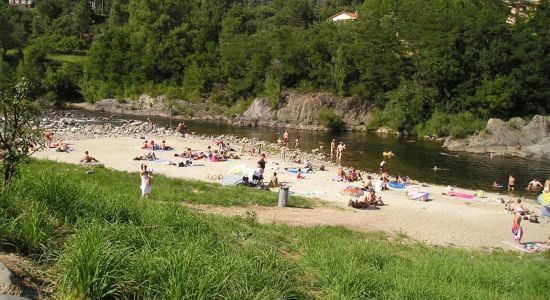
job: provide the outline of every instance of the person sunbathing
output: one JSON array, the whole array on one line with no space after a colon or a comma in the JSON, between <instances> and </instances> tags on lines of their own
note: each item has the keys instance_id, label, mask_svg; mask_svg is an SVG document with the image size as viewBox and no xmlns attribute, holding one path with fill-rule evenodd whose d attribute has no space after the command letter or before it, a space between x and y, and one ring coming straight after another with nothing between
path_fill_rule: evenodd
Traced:
<instances>
[{"instance_id":1,"label":"person sunbathing","mask_svg":"<svg viewBox=\"0 0 550 300\"><path fill-rule=\"evenodd\" d=\"M90 156L88 151L85 151L85 155L81 161L79 162L86 163L98 162L99 161L95 158L91 156Z\"/></svg>"},{"instance_id":2,"label":"person sunbathing","mask_svg":"<svg viewBox=\"0 0 550 300\"><path fill-rule=\"evenodd\" d=\"M143 149L150 149L149 142L146 140L145 140L143 145L142 148Z\"/></svg>"},{"instance_id":3,"label":"person sunbathing","mask_svg":"<svg viewBox=\"0 0 550 300\"><path fill-rule=\"evenodd\" d=\"M67 146L69 145L63 142L60 142L56 150L56 152L66 152L70 150L69 146Z\"/></svg>"},{"instance_id":4,"label":"person sunbathing","mask_svg":"<svg viewBox=\"0 0 550 300\"><path fill-rule=\"evenodd\" d=\"M360 209L367 209L370 205L370 204L364 201L356 200L354 201L350 199L348 203L348 206L353 208Z\"/></svg>"},{"instance_id":5,"label":"person sunbathing","mask_svg":"<svg viewBox=\"0 0 550 300\"><path fill-rule=\"evenodd\" d=\"M345 171L344 171L342 167L338 167L337 172L337 178L339 181L343 181L346 177Z\"/></svg>"},{"instance_id":6,"label":"person sunbathing","mask_svg":"<svg viewBox=\"0 0 550 300\"><path fill-rule=\"evenodd\" d=\"M132 160L147 160L152 161L157 159L157 158L154 152L149 152L145 154L136 157Z\"/></svg>"},{"instance_id":7,"label":"person sunbathing","mask_svg":"<svg viewBox=\"0 0 550 300\"><path fill-rule=\"evenodd\" d=\"M358 180L362 180L361 174L358 172L353 168L352 167L348 173L347 178L350 182L353 182Z\"/></svg>"},{"instance_id":8,"label":"person sunbathing","mask_svg":"<svg viewBox=\"0 0 550 300\"><path fill-rule=\"evenodd\" d=\"M299 167L296 178L299 179L304 179L305 177L302 173L301 167L300 169Z\"/></svg>"},{"instance_id":9,"label":"person sunbathing","mask_svg":"<svg viewBox=\"0 0 550 300\"><path fill-rule=\"evenodd\" d=\"M305 172L309 172L313 170L313 167L311 163L307 158L304 163L304 167L303 168Z\"/></svg>"},{"instance_id":10,"label":"person sunbathing","mask_svg":"<svg viewBox=\"0 0 550 300\"><path fill-rule=\"evenodd\" d=\"M367 191L367 193L364 198L364 202L368 203L370 205L377 205L381 206L385 205L381 198L382 197L376 197L376 194L374 190L372 189L371 189Z\"/></svg>"},{"instance_id":11,"label":"person sunbathing","mask_svg":"<svg viewBox=\"0 0 550 300\"><path fill-rule=\"evenodd\" d=\"M236 154L230 153L228 156L229 159L240 159L240 157Z\"/></svg>"},{"instance_id":12,"label":"person sunbathing","mask_svg":"<svg viewBox=\"0 0 550 300\"><path fill-rule=\"evenodd\" d=\"M167 146L165 140L162 140L162 142L160 146L160 149L163 150L173 150L174 148L170 146Z\"/></svg>"},{"instance_id":13,"label":"person sunbathing","mask_svg":"<svg viewBox=\"0 0 550 300\"><path fill-rule=\"evenodd\" d=\"M366 190L371 189L375 186L373 184L373 180L372 176L369 175L366 180L363 181L363 189Z\"/></svg>"}]
</instances>

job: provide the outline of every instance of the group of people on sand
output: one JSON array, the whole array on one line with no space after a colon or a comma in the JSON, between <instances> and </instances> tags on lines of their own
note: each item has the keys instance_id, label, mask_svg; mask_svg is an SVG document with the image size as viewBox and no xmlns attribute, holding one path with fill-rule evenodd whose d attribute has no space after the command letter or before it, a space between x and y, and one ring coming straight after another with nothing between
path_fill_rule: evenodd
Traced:
<instances>
[{"instance_id":1,"label":"group of people on sand","mask_svg":"<svg viewBox=\"0 0 550 300\"><path fill-rule=\"evenodd\" d=\"M149 141L145 140L143 146L142 144L142 149L147 149L155 151L163 150L166 151L173 150L173 147L167 145L165 140L162 140L161 144L156 144L153 139Z\"/></svg>"}]
</instances>

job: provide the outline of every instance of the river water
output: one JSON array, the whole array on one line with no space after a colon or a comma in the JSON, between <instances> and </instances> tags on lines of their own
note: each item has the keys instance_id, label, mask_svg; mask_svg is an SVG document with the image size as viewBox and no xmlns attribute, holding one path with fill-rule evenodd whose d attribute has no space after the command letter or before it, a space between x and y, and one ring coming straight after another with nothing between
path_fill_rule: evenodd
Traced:
<instances>
[{"instance_id":1,"label":"river water","mask_svg":"<svg viewBox=\"0 0 550 300\"><path fill-rule=\"evenodd\" d=\"M310 151L324 143L324 152L330 153L330 143L332 139L344 142L346 146L342 162L343 166L352 166L358 169L376 172L383 157L382 152L391 150L396 156L387 160L387 167L391 175L406 175L418 181L476 189L492 190L491 186L494 180L506 186L509 173L516 177L516 194L533 198L539 193L528 194L524 189L533 178L537 178L543 182L550 177L550 163L543 161L528 160L511 157L496 157L490 158L486 155L457 152L451 152L441 147L441 143L418 139L400 138L394 135L380 135L373 133L351 132L326 132L289 129L289 139L293 148L293 141L298 137L301 149ZM283 129L267 127L245 128L232 127L221 121L186 121L189 132L210 135L230 134L240 137L254 138L270 142L276 142L282 135ZM170 122L169 118L151 117L157 125L169 126ZM95 116L112 116L112 114L79 111L82 113ZM116 117L127 119L146 119L148 117L116 115ZM443 169L438 171L432 171L434 166ZM177 123L174 119L172 123L174 128Z\"/></svg>"}]
</instances>

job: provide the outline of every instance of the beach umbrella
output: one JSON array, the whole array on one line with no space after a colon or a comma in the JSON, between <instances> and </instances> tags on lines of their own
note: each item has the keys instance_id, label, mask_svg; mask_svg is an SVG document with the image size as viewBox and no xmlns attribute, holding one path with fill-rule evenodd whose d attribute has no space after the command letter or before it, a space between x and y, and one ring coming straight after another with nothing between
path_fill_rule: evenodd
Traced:
<instances>
[{"instance_id":1,"label":"beach umbrella","mask_svg":"<svg viewBox=\"0 0 550 300\"><path fill-rule=\"evenodd\" d=\"M349 186L345 188L341 191L342 196L343 195L357 197L359 197L363 195L363 190L360 189L362 188L357 187Z\"/></svg>"}]
</instances>

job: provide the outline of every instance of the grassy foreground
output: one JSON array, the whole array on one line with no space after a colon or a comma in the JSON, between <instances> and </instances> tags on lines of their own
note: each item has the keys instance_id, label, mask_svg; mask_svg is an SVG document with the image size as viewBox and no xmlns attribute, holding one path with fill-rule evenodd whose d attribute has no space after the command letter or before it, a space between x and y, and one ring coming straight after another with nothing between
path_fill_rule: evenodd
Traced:
<instances>
[{"instance_id":1,"label":"grassy foreground","mask_svg":"<svg viewBox=\"0 0 550 300\"><path fill-rule=\"evenodd\" d=\"M213 299L460 299L548 299L550 295L547 285L550 280L550 255L522 255L508 251L481 252L406 243L390 239L382 233L358 233L339 227L304 228L279 225L260 225L253 216L230 218L192 212L177 202L188 199L209 199L214 196L216 204L231 205L237 202L227 200L239 195L243 203L272 204L261 201L260 191L225 188L212 184L191 182L160 177L155 178L154 198L145 201L138 198L137 175L101 169L92 175L85 175L85 169L77 166L36 160L26 168L21 178L0 196L0 246L2 250L14 251L36 260L54 279L56 299ZM200 189L205 192L195 198L195 192L191 189Z\"/></svg>"}]
</instances>

